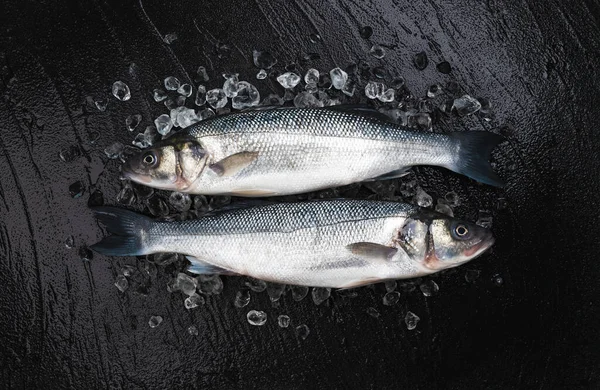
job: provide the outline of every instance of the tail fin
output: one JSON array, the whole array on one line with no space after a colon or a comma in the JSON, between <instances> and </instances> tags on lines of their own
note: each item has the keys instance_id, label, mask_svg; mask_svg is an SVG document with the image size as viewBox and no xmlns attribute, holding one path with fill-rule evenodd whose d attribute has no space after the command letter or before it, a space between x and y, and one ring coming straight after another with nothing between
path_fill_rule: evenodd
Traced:
<instances>
[{"instance_id":1,"label":"tail fin","mask_svg":"<svg viewBox=\"0 0 600 390\"><path fill-rule=\"evenodd\" d=\"M124 209L109 207L94 207L92 209L99 222L106 226L107 230L114 235L106 237L99 242L89 247L93 250L99 253L110 256L135 256L147 254L143 245L142 238L142 233L147 230L153 222L150 218Z\"/></svg>"},{"instance_id":2,"label":"tail fin","mask_svg":"<svg viewBox=\"0 0 600 390\"><path fill-rule=\"evenodd\" d=\"M452 170L483 183L498 187L505 186L501 179L493 170L489 162L490 155L493 149L505 139L502 136L494 133L481 131L470 131L468 132L458 132L450 133L449 136L457 141L459 145L459 153L458 160Z\"/></svg>"}]
</instances>

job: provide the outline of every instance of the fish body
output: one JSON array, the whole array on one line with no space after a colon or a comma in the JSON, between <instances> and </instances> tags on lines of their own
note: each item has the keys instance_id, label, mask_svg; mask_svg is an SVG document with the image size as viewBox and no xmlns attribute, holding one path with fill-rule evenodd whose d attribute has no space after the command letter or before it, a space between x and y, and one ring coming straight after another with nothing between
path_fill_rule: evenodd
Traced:
<instances>
[{"instance_id":1,"label":"fish body","mask_svg":"<svg viewBox=\"0 0 600 390\"><path fill-rule=\"evenodd\" d=\"M370 180L399 177L414 165L426 165L442 167L464 174L485 183L501 186L501 181L492 170L487 160L491 151L502 138L492 133L484 132L460 132L447 135L413 131L391 122L375 110L355 107L335 106L322 108L284 108L264 110L245 111L203 121L186 128L152 148L130 158L123 167L124 176L153 187L207 195L227 194L241 196L270 196L295 194Z\"/></svg>"},{"instance_id":2,"label":"fish body","mask_svg":"<svg viewBox=\"0 0 600 390\"><path fill-rule=\"evenodd\" d=\"M176 222L159 222L122 209L103 207L95 209L98 218L115 234L92 246L94 250L109 255L142 255L164 252L175 252L185 254L192 264L189 271L200 273L219 273L245 275L272 282L296 285L349 288L384 280L417 277L459 265L478 256L493 244L493 238L489 230L411 205L399 203L357 200L325 200L295 203L277 203L220 212L193 220Z\"/></svg>"}]
</instances>

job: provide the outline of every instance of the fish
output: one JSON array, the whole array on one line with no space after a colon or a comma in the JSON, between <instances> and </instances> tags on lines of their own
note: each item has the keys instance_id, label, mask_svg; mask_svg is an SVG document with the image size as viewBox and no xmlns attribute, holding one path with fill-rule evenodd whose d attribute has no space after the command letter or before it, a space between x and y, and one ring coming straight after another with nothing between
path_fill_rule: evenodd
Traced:
<instances>
[{"instance_id":1,"label":"fish","mask_svg":"<svg viewBox=\"0 0 600 390\"><path fill-rule=\"evenodd\" d=\"M89 248L106 256L139 256L160 253L181 253L190 261L189 272L199 274L243 275L271 282L284 284L345 289L387 280L419 277L457 266L476 258L494 244L494 237L489 229L417 206L398 202L341 199L284 203L271 202L264 204L234 207L186 221L159 221L124 209L106 206L92 208L98 220L111 234Z\"/></svg>"},{"instance_id":2,"label":"fish","mask_svg":"<svg viewBox=\"0 0 600 390\"><path fill-rule=\"evenodd\" d=\"M155 188L196 194L253 197L277 196L303 193L360 182L396 178L405 175L411 167L421 165L443 167L489 185L500 187L504 184L488 162L491 152L504 138L500 135L484 131L466 131L443 134L413 131L390 121L388 117L372 108L352 105L343 105L319 108L302 108L288 107L248 110L204 120L185 128L151 147L135 153L126 160L122 167L122 177Z\"/></svg>"}]
</instances>

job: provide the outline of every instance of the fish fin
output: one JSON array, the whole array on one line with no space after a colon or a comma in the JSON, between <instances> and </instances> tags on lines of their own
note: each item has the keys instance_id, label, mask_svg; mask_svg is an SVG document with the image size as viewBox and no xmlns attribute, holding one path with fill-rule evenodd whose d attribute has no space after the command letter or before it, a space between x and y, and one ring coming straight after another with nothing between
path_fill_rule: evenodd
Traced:
<instances>
[{"instance_id":1,"label":"fish fin","mask_svg":"<svg viewBox=\"0 0 600 390\"><path fill-rule=\"evenodd\" d=\"M190 272L197 274L210 274L233 275L240 275L231 271L202 261L195 257L191 256L186 256L187 260L192 264L186 269Z\"/></svg>"},{"instance_id":2,"label":"fish fin","mask_svg":"<svg viewBox=\"0 0 600 390\"><path fill-rule=\"evenodd\" d=\"M150 218L124 209L109 207L92 207L96 217L101 224L105 225L108 231L114 235L106 237L99 242L90 246L91 249L99 253L110 256L136 256L148 254L143 245L142 238L142 233L148 229L153 222Z\"/></svg>"},{"instance_id":3,"label":"fish fin","mask_svg":"<svg viewBox=\"0 0 600 390\"><path fill-rule=\"evenodd\" d=\"M210 168L219 176L229 177L237 173L255 161L258 156L258 152L252 152L244 151L229 156L215 163L210 165Z\"/></svg>"},{"instance_id":4,"label":"fish fin","mask_svg":"<svg viewBox=\"0 0 600 390\"><path fill-rule=\"evenodd\" d=\"M492 150L500 143L506 139L502 136L494 133L481 131L470 131L468 132L455 132L448 134L459 144L459 155L456 164L449 168L458 173L462 174L482 183L498 187L504 187L504 184L499 176L493 170L488 160L489 160Z\"/></svg>"},{"instance_id":5,"label":"fish fin","mask_svg":"<svg viewBox=\"0 0 600 390\"><path fill-rule=\"evenodd\" d=\"M337 289L337 291L351 289L368 285L380 282L383 279L372 277L374 278L371 278L356 280L350 282Z\"/></svg>"},{"instance_id":6,"label":"fish fin","mask_svg":"<svg viewBox=\"0 0 600 390\"><path fill-rule=\"evenodd\" d=\"M335 111L351 113L355 114L369 117L386 122L392 122L391 118L371 106L359 104L346 104L342 105L327 106L322 109L325 109Z\"/></svg>"},{"instance_id":7,"label":"fish fin","mask_svg":"<svg viewBox=\"0 0 600 390\"><path fill-rule=\"evenodd\" d=\"M406 167L392 171L389 172L379 176L371 178L372 179L363 180L366 182L380 180L385 180L403 177L404 176L410 173L410 169L413 167L408 166L410 167Z\"/></svg>"},{"instance_id":8,"label":"fish fin","mask_svg":"<svg viewBox=\"0 0 600 390\"><path fill-rule=\"evenodd\" d=\"M352 253L361 257L372 259L388 261L397 253L398 249L375 243L367 242L360 242L347 245L346 248Z\"/></svg>"},{"instance_id":9,"label":"fish fin","mask_svg":"<svg viewBox=\"0 0 600 390\"><path fill-rule=\"evenodd\" d=\"M275 192L266 190L256 189L248 189L244 190L238 190L230 192L230 194L234 196L249 197L257 197L272 196L279 195Z\"/></svg>"}]
</instances>

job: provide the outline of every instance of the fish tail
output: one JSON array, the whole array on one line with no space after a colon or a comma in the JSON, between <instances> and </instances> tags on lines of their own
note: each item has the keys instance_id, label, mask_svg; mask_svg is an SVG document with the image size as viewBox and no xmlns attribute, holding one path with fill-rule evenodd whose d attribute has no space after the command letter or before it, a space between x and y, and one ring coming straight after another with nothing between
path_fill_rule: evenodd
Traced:
<instances>
[{"instance_id":1,"label":"fish tail","mask_svg":"<svg viewBox=\"0 0 600 390\"><path fill-rule=\"evenodd\" d=\"M493 170L489 160L493 149L505 139L502 136L494 133L482 131L471 131L467 132L453 132L448 135L457 142L459 146L459 155L455 164L451 169L456 172L464 175L482 183L498 187L504 187L503 181Z\"/></svg>"},{"instance_id":2,"label":"fish tail","mask_svg":"<svg viewBox=\"0 0 600 390\"><path fill-rule=\"evenodd\" d=\"M123 209L112 207L95 207L92 208L98 221L103 224L112 235L104 238L99 242L90 246L91 249L101 254L112 256L136 256L149 254L148 250L143 241L144 234L154 222L148 217Z\"/></svg>"}]
</instances>

